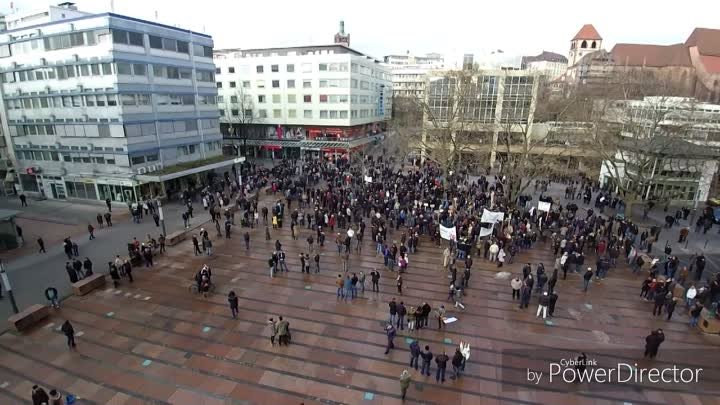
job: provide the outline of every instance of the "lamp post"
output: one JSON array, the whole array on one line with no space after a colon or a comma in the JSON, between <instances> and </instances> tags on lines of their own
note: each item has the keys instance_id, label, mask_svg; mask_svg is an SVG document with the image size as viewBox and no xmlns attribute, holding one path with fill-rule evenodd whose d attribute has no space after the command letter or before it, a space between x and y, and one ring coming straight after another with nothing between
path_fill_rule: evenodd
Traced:
<instances>
[{"instance_id":1,"label":"lamp post","mask_svg":"<svg viewBox=\"0 0 720 405\"><path fill-rule=\"evenodd\" d=\"M159 213L159 217L162 229L163 236L167 236L166 228L165 226L164 215L161 201L160 199L156 199L157 204Z\"/></svg>"},{"instance_id":2,"label":"lamp post","mask_svg":"<svg viewBox=\"0 0 720 405\"><path fill-rule=\"evenodd\" d=\"M3 285L7 292L10 299L13 310L15 314L19 313L19 310L17 306L10 282L5 269L4 263L0 259L0 276L2 280Z\"/></svg>"}]
</instances>

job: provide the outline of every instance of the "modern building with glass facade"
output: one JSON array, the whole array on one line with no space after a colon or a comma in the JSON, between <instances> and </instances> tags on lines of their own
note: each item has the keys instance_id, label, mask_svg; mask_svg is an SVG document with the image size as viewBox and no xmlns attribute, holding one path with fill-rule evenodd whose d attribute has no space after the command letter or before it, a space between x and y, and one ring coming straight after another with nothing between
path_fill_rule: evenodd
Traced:
<instances>
[{"instance_id":1,"label":"modern building with glass facade","mask_svg":"<svg viewBox=\"0 0 720 405\"><path fill-rule=\"evenodd\" d=\"M5 16L6 30L0 33L0 115L9 153L17 173L17 185L25 194L56 199L73 198L125 202L147 197L167 194L186 185L179 179L171 179L176 171L191 176L219 165L222 150L213 55L213 40L209 35L111 13L91 14L80 11L70 2L43 11Z\"/></svg>"}]
</instances>

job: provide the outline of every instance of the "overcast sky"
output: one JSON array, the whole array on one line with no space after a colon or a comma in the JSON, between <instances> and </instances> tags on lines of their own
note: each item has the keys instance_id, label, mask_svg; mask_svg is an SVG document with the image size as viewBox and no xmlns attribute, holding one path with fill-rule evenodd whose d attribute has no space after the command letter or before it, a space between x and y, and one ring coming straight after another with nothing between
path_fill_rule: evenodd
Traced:
<instances>
[{"instance_id":1,"label":"overcast sky","mask_svg":"<svg viewBox=\"0 0 720 405\"><path fill-rule=\"evenodd\" d=\"M608 49L618 42L654 43L663 44L683 42L694 27L720 28L720 0L685 0L681 2L665 0L609 0L588 2L564 0L528 0L502 1L446 0L438 1L374 0L355 1L321 0L203 0L190 2L186 0L114 0L115 12L154 21L156 11L159 22L209 33L215 38L215 48L235 47L252 48L332 43L340 20L344 20L346 29L351 35L351 47L378 58L388 54L409 52L416 54L439 51L454 61L464 53L474 53L476 61L492 57L491 52L500 48L505 56L533 55L545 49L567 55L570 40L584 23L593 23L604 40L604 47ZM110 11L110 0L76 0L79 9L94 12ZM28 10L59 2L43 0L14 0L15 8ZM4 0L0 6L0 12L8 12L10 1Z\"/></svg>"}]
</instances>

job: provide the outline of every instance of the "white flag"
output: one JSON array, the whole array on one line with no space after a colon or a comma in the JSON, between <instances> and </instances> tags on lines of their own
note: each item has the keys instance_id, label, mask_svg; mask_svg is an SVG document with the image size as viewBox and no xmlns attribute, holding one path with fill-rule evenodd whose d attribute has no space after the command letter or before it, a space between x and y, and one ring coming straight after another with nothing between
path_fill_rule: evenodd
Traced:
<instances>
[{"instance_id":1,"label":"white flag","mask_svg":"<svg viewBox=\"0 0 720 405\"><path fill-rule=\"evenodd\" d=\"M538 204L538 211L550 212L551 208L552 203L548 202L539 201Z\"/></svg>"},{"instance_id":2,"label":"white flag","mask_svg":"<svg viewBox=\"0 0 720 405\"><path fill-rule=\"evenodd\" d=\"M502 212L493 212L486 209L484 209L482 214L481 221L483 223L493 223L502 222L504 219L504 213Z\"/></svg>"},{"instance_id":3,"label":"white flag","mask_svg":"<svg viewBox=\"0 0 720 405\"><path fill-rule=\"evenodd\" d=\"M482 237L487 236L492 234L493 228L486 228L482 227L480 228L479 237Z\"/></svg>"}]
</instances>

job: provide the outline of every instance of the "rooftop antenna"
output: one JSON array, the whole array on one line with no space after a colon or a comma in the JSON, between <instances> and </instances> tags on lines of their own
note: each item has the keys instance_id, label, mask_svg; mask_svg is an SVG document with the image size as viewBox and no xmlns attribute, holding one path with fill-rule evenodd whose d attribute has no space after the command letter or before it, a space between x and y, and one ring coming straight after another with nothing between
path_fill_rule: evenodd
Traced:
<instances>
[{"instance_id":1,"label":"rooftop antenna","mask_svg":"<svg viewBox=\"0 0 720 405\"><path fill-rule=\"evenodd\" d=\"M110 0L110 8L111 12L115 13L114 0Z\"/></svg>"},{"instance_id":2,"label":"rooftop antenna","mask_svg":"<svg viewBox=\"0 0 720 405\"><path fill-rule=\"evenodd\" d=\"M154 14L155 20L158 21L158 11L156 10L155 9Z\"/></svg>"}]
</instances>

